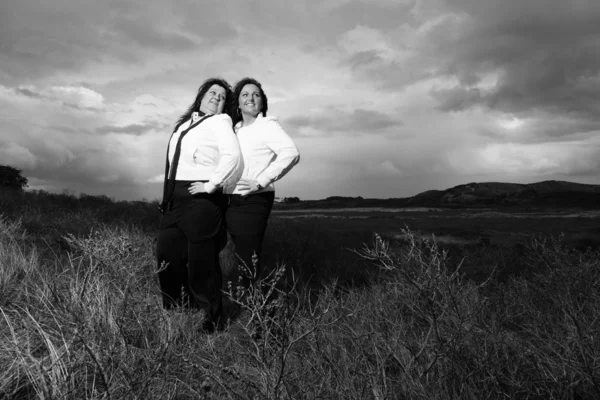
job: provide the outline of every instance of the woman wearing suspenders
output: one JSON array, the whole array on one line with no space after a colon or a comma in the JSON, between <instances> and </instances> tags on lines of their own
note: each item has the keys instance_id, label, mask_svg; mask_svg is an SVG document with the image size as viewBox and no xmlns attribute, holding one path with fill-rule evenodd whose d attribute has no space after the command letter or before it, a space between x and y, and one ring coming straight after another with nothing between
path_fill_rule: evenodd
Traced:
<instances>
[{"instance_id":1,"label":"woman wearing suspenders","mask_svg":"<svg viewBox=\"0 0 600 400\"><path fill-rule=\"evenodd\" d=\"M162 296L163 306L168 309L178 305L186 305L204 310L207 314L203 326L206 331L214 330L221 314L221 269L219 263L219 252L222 247L223 234L222 230L226 198L223 194L223 187L237 182L243 169L240 148L233 130L231 117L225 113L227 103L232 101L232 91L228 83L221 79L213 78L204 82L200 87L193 103L177 122L168 146L163 199L160 208L163 215L160 223L157 246L158 275Z\"/></svg>"}]
</instances>

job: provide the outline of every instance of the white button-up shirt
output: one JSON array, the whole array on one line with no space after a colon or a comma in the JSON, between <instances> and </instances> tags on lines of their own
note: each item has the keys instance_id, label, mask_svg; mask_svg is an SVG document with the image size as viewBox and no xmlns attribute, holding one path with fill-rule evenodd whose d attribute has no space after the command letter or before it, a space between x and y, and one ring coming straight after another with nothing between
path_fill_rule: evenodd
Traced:
<instances>
[{"instance_id":1,"label":"white button-up shirt","mask_svg":"<svg viewBox=\"0 0 600 400\"><path fill-rule=\"evenodd\" d=\"M175 179L191 181L208 180L204 188L210 193L214 192L217 188L235 184L241 176L243 165L240 148L236 136L233 131L231 118L226 114L218 114L209 118L190 130L182 140L180 158ZM183 123L172 136L169 145L169 162L172 163L179 135L192 124L192 120Z\"/></svg>"},{"instance_id":2,"label":"white button-up shirt","mask_svg":"<svg viewBox=\"0 0 600 400\"><path fill-rule=\"evenodd\" d=\"M300 156L297 148L292 140L286 133L278 122L276 117L264 117L260 113L254 122L247 126L242 126L242 122L238 123L235 128L242 154L244 167L241 179L250 179L255 180L263 187L262 191L275 191L273 183L280 179L292 169L299 161ZM227 186L225 192L237 194L243 193L238 186L234 188Z\"/></svg>"}]
</instances>

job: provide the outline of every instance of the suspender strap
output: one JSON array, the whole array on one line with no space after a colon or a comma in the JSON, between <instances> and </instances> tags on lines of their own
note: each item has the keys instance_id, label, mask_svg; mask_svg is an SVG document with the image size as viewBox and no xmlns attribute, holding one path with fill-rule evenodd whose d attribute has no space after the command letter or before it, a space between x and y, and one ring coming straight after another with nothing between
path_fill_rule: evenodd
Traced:
<instances>
[{"instance_id":1,"label":"suspender strap","mask_svg":"<svg viewBox=\"0 0 600 400\"><path fill-rule=\"evenodd\" d=\"M175 181L181 150L181 146L182 140L187 133L205 120L213 116L212 114L210 115L206 115L196 122L191 124L188 128L181 132L177 142L171 167L169 163L169 149L171 140L175 132L171 136L167 150L166 164L165 169L165 175L163 189L163 196L162 203L158 206L159 210L163 215L172 205L172 198L175 185Z\"/></svg>"}]
</instances>

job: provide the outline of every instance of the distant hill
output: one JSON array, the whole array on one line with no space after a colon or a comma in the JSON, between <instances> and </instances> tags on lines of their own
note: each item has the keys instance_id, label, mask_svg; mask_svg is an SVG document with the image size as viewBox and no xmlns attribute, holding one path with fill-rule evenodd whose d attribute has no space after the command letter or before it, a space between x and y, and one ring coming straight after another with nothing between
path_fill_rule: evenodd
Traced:
<instances>
[{"instance_id":1,"label":"distant hill","mask_svg":"<svg viewBox=\"0 0 600 400\"><path fill-rule=\"evenodd\" d=\"M465 185L459 185L449 189L436 191L430 190L405 199L406 205L417 206L457 207L462 206L539 206L566 207L591 207L596 206L600 209L600 185L590 185L561 181L545 181L527 184L495 182L469 183Z\"/></svg>"},{"instance_id":2,"label":"distant hill","mask_svg":"<svg viewBox=\"0 0 600 400\"><path fill-rule=\"evenodd\" d=\"M371 199L367 198L334 196L323 200L303 201L293 204L279 204L276 208L312 208L377 207L443 207L447 208L480 207L545 207L568 208L600 208L600 185L594 185L552 180L528 184L493 182L471 183L460 185L444 190L429 190L408 198L386 199Z\"/></svg>"},{"instance_id":3,"label":"distant hill","mask_svg":"<svg viewBox=\"0 0 600 400\"><path fill-rule=\"evenodd\" d=\"M494 182L472 183L457 186L441 191L427 191L407 199L407 205L432 206L444 207L451 206L541 206L564 207L600 207L600 185L581 184L563 181L545 181L537 183L523 184Z\"/></svg>"}]
</instances>

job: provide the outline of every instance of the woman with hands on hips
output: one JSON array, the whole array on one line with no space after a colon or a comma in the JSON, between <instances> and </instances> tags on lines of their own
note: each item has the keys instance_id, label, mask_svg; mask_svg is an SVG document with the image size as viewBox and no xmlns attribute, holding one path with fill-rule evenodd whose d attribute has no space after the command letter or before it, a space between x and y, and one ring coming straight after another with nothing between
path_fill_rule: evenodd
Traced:
<instances>
[{"instance_id":1,"label":"woman with hands on hips","mask_svg":"<svg viewBox=\"0 0 600 400\"><path fill-rule=\"evenodd\" d=\"M257 79L244 78L234 86L234 102L233 123L242 153L244 167L241 179L235 185L226 187L226 191L229 195L229 204L226 211L226 225L235 246L237 255L248 268L253 268L252 258L255 253L259 260L253 275L257 278L260 274L261 249L268 219L271 212L275 196L274 182L286 175L299 161L299 151L292 140L283 129L275 117L267 117L268 103L266 95Z\"/></svg>"},{"instance_id":2,"label":"woman with hands on hips","mask_svg":"<svg viewBox=\"0 0 600 400\"><path fill-rule=\"evenodd\" d=\"M230 85L222 79L212 78L201 84L194 101L185 113L178 120L168 145L163 201L160 207L163 215L160 223L157 246L158 274L164 308L168 309L180 305L186 305L206 311L206 319L203 325L206 330L213 331L221 313L221 271L219 261L219 254L222 244L223 212L227 198L223 194L223 186L235 184L241 175L243 165L239 144L233 131L231 117L223 112L228 101L232 101L232 91Z\"/></svg>"}]
</instances>

